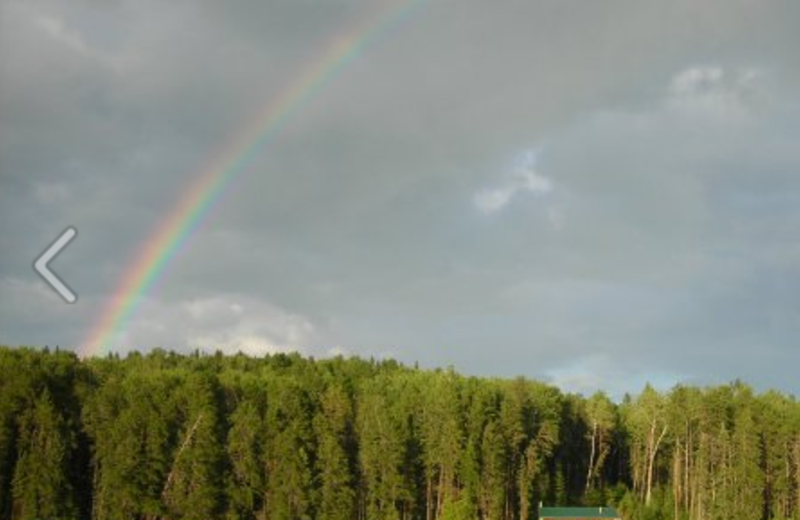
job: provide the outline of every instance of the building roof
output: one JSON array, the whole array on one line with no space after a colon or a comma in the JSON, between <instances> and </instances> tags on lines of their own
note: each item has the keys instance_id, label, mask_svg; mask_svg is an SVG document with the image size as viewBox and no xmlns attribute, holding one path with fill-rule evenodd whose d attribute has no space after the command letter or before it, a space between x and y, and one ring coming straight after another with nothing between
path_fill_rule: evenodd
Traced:
<instances>
[{"instance_id":1,"label":"building roof","mask_svg":"<svg viewBox=\"0 0 800 520\"><path fill-rule=\"evenodd\" d=\"M618 519L620 516L614 507L539 507L539 518L543 519L547 518L570 519L588 519L592 518L613 519Z\"/></svg>"}]
</instances>

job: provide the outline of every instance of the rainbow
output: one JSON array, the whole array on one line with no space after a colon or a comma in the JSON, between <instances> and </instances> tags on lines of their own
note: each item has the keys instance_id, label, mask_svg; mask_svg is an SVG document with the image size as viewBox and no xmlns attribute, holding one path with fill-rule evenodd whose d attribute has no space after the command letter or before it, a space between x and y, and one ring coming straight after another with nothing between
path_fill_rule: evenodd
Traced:
<instances>
[{"instance_id":1,"label":"rainbow","mask_svg":"<svg viewBox=\"0 0 800 520\"><path fill-rule=\"evenodd\" d=\"M208 168L197 175L197 180L183 195L174 209L165 220L150 236L122 277L109 303L79 348L79 355L84 358L103 354L135 314L145 296L151 291L165 272L168 266L207 217L209 213L229 189L232 183L254 160L264 148L274 141L288 122L351 61L365 51L367 47L405 21L425 0L402 0L386 3L382 9L332 41L321 55L310 63L278 96L271 98L239 136L224 147Z\"/></svg>"}]
</instances>

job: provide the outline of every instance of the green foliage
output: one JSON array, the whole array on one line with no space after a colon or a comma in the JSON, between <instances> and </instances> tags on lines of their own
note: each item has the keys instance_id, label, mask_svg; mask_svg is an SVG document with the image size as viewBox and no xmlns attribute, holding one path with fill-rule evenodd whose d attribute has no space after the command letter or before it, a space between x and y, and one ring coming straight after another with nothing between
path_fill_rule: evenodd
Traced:
<instances>
[{"instance_id":1,"label":"green foliage","mask_svg":"<svg viewBox=\"0 0 800 520\"><path fill-rule=\"evenodd\" d=\"M315 436L318 441L317 456L317 463L319 479L319 505L317 517L321 520L346 520L354 517L356 505L356 492L355 488L356 474L354 455L355 450L354 413L351 397L338 384L327 387L320 399L320 407L314 422Z\"/></svg>"},{"instance_id":2,"label":"green foliage","mask_svg":"<svg viewBox=\"0 0 800 520\"><path fill-rule=\"evenodd\" d=\"M191 520L201 520L217 518L222 514L223 486L225 466L222 420L223 411L220 406L220 390L218 381L213 375L203 372L187 376L178 393L177 414L183 419L179 427L180 435L177 450L173 450L172 463L162 492L162 496L172 518Z\"/></svg>"},{"instance_id":3,"label":"green foliage","mask_svg":"<svg viewBox=\"0 0 800 520\"><path fill-rule=\"evenodd\" d=\"M472 520L478 516L473 504L465 498L461 498L459 499L449 499L445 500L439 520Z\"/></svg>"},{"instance_id":4,"label":"green foliage","mask_svg":"<svg viewBox=\"0 0 800 520\"><path fill-rule=\"evenodd\" d=\"M234 410L230 418L230 427L227 440L227 453L230 463L227 486L228 506L228 518L233 519L256 519L256 513L263 510L263 492L266 474L262 463L263 457L264 439L263 410L255 401L245 401Z\"/></svg>"},{"instance_id":5,"label":"green foliage","mask_svg":"<svg viewBox=\"0 0 800 520\"><path fill-rule=\"evenodd\" d=\"M773 392L757 395L741 382L706 389L680 386L665 394L649 387L618 405L601 393L585 399L533 381L465 378L450 370L425 371L395 362L337 358L321 361L283 354L261 358L201 354L183 356L161 350L80 362L72 353L0 348L0 519L187 520L191 519L284 520L528 520L537 517L536 504L617 506L626 520L800 520L800 404L792 397Z\"/></svg>"},{"instance_id":6,"label":"green foliage","mask_svg":"<svg viewBox=\"0 0 800 520\"><path fill-rule=\"evenodd\" d=\"M36 400L32 408L23 412L19 420L19 442L17 447L18 453L13 480L14 517L23 520L35 520L43 518L76 518L77 514L69 474L70 451L74 444L74 432L70 431L63 416L58 413L48 391L44 390Z\"/></svg>"}]
</instances>

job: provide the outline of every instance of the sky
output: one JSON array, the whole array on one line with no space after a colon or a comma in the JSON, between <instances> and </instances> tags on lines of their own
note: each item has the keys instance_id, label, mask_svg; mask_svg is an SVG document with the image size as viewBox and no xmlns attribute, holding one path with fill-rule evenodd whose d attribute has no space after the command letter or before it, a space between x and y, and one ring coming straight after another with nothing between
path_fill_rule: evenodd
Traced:
<instances>
[{"instance_id":1,"label":"sky","mask_svg":"<svg viewBox=\"0 0 800 520\"><path fill-rule=\"evenodd\" d=\"M108 346L114 351L166 349L266 353L294 351L317 357L341 354L394 359L427 367L451 366L468 375L539 378L571 391L638 392L647 381L662 389L678 384L720 384L739 378L761 389L773 388L800 395L800 28L800 2L766 0L586 1L572 0L422 0L406 17L370 41L315 93L300 103L275 140L260 149L188 240ZM176 0L0 0L0 344L79 348L110 304L115 290L145 245L214 159L338 37L400 5L397 0ZM70 224L80 233L50 266L80 297L69 306L31 269L32 261Z\"/></svg>"}]
</instances>

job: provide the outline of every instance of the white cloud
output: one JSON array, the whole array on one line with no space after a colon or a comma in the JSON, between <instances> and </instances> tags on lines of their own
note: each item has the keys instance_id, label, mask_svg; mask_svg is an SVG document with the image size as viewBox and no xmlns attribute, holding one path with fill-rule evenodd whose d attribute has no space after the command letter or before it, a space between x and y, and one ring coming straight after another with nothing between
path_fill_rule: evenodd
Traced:
<instances>
[{"instance_id":1,"label":"white cloud","mask_svg":"<svg viewBox=\"0 0 800 520\"><path fill-rule=\"evenodd\" d=\"M519 156L511 173L503 184L494 188L486 188L479 191L474 195L473 202L477 209L486 214L497 212L503 208L520 192L527 191L534 194L545 195L552 191L553 185L550 179L539 173L535 169L538 157L538 151L530 150Z\"/></svg>"},{"instance_id":2,"label":"white cloud","mask_svg":"<svg viewBox=\"0 0 800 520\"><path fill-rule=\"evenodd\" d=\"M81 36L77 33L70 30L66 27L61 20L51 16L42 15L36 19L36 23L48 36L59 42L69 46L79 52L88 54L88 48Z\"/></svg>"},{"instance_id":3,"label":"white cloud","mask_svg":"<svg viewBox=\"0 0 800 520\"><path fill-rule=\"evenodd\" d=\"M54 15L37 12L34 7L25 6L25 10L20 15L30 17L32 22L44 36L55 44L71 53L89 60L102 64L111 70L120 71L119 63L112 54L100 48L90 45L84 35L77 29L66 24L64 20Z\"/></svg>"},{"instance_id":4,"label":"white cloud","mask_svg":"<svg viewBox=\"0 0 800 520\"><path fill-rule=\"evenodd\" d=\"M580 393L587 396L599 391L604 391L614 400L621 401L625 393L643 388L646 384L650 384L659 390L665 391L680 382L691 378L662 370L653 369L644 374L632 374L629 367L621 367L618 361L605 354L595 354L582 357L560 366L553 367L545 372L547 381L566 392Z\"/></svg>"},{"instance_id":5,"label":"white cloud","mask_svg":"<svg viewBox=\"0 0 800 520\"><path fill-rule=\"evenodd\" d=\"M172 349L197 348L204 350L220 350L227 353L242 352L253 355L290 351L302 351L316 343L317 330L307 317L287 311L276 305L243 295L224 294L211 297L190 300L171 305L153 301L144 302L140 312L115 342L124 342L123 347L136 346L161 346Z\"/></svg>"},{"instance_id":6,"label":"white cloud","mask_svg":"<svg viewBox=\"0 0 800 520\"><path fill-rule=\"evenodd\" d=\"M670 106L683 112L700 115L723 117L744 117L748 111L748 99L755 92L760 74L754 69L748 69L733 71L728 71L718 66L697 66L687 68L676 74L669 83L667 100Z\"/></svg>"},{"instance_id":7,"label":"white cloud","mask_svg":"<svg viewBox=\"0 0 800 520\"><path fill-rule=\"evenodd\" d=\"M284 345L278 344L263 336L255 335L249 335L230 337L218 334L208 336L202 336L191 338L190 343L198 348L205 350L219 350L226 353L236 353L241 352L250 355L258 356L296 350Z\"/></svg>"},{"instance_id":8,"label":"white cloud","mask_svg":"<svg viewBox=\"0 0 800 520\"><path fill-rule=\"evenodd\" d=\"M670 92L677 96L693 95L699 92L717 90L723 77L723 69L719 67L700 66L702 67L692 67L682 70L673 77L669 87Z\"/></svg>"},{"instance_id":9,"label":"white cloud","mask_svg":"<svg viewBox=\"0 0 800 520\"><path fill-rule=\"evenodd\" d=\"M341 346L334 346L327 350L327 354L332 357L340 356L344 357L352 355L348 349Z\"/></svg>"},{"instance_id":10,"label":"white cloud","mask_svg":"<svg viewBox=\"0 0 800 520\"><path fill-rule=\"evenodd\" d=\"M506 186L502 188L492 189L484 189L475 194L474 203L478 209L487 214L495 212L503 208L509 201L516 190L512 187Z\"/></svg>"}]
</instances>

